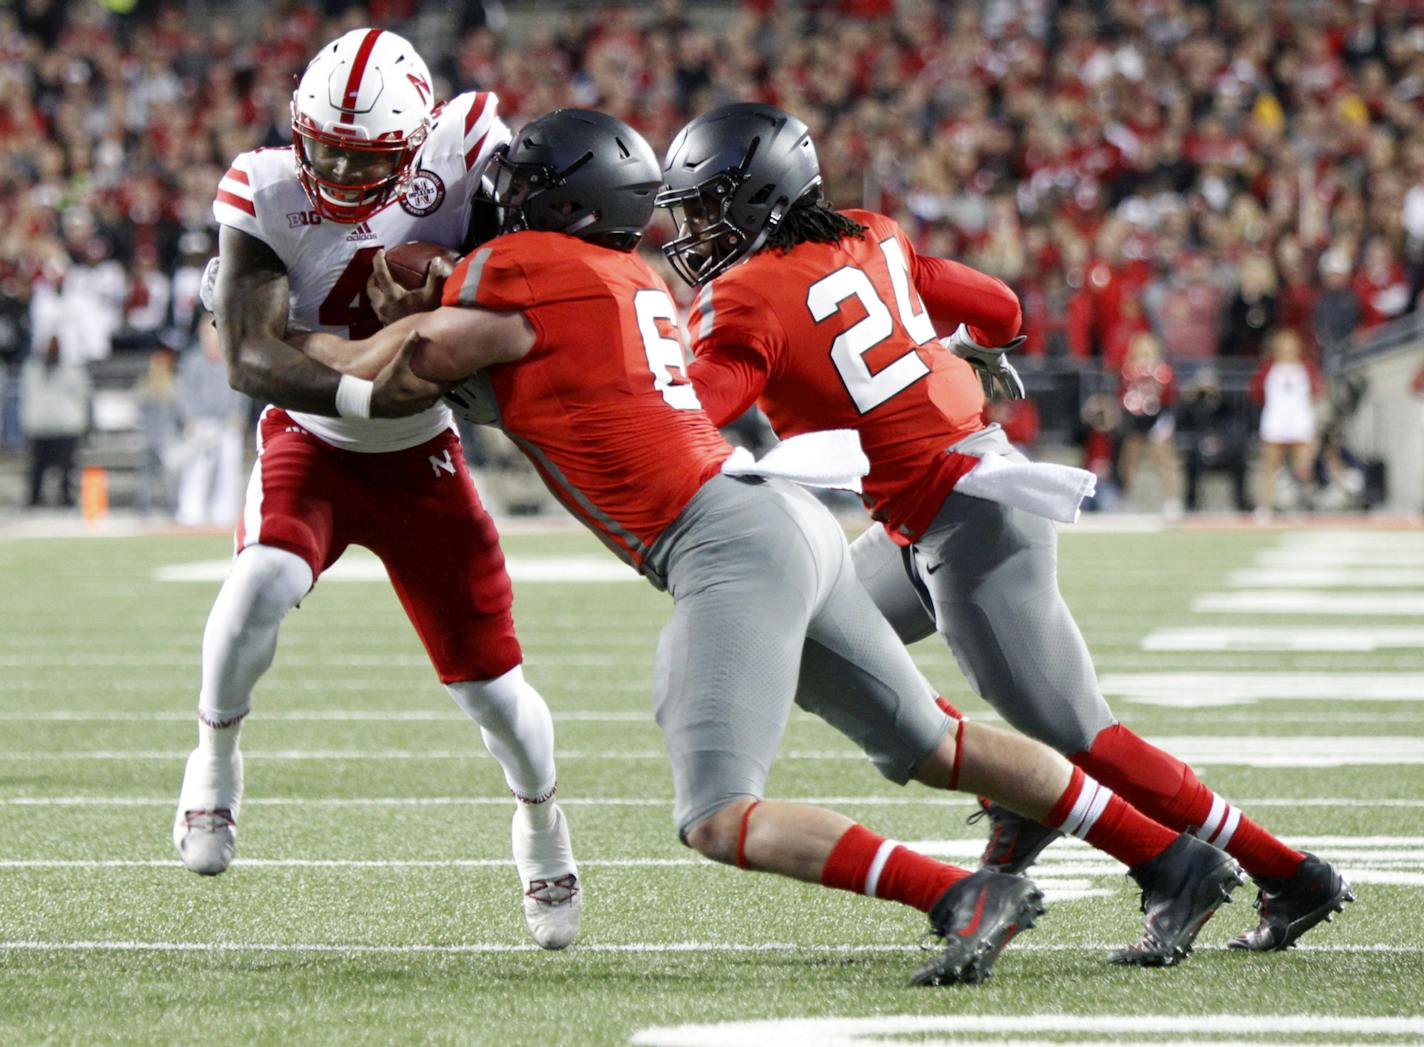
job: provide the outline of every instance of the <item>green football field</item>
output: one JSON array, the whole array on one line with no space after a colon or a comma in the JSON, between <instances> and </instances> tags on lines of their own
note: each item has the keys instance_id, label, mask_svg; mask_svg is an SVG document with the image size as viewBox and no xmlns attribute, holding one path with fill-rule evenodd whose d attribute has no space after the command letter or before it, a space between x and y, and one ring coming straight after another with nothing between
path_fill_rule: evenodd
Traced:
<instances>
[{"instance_id":1,"label":"green football field","mask_svg":"<svg viewBox=\"0 0 1424 1047\"><path fill-rule=\"evenodd\" d=\"M375 561L352 554L291 616L242 736L247 769L237 863L221 878L199 878L180 868L169 835L184 758L193 744L200 633L231 547L228 538L190 536L0 541L0 1043L435 1043L664 1045L982 1043L1424 1043L1424 533L1386 531L1065 533L1061 577L1119 717L1191 761L1212 786L1291 841L1340 864L1360 899L1288 954L1228 953L1225 940L1253 922L1250 884L1203 930L1195 956L1177 970L1116 969L1104 951L1138 936L1137 895L1119 867L1079 844L1056 843L1036 869L1049 913L1005 952L985 985L911 989L924 918L901 907L708 864L678 843L670 825L670 776L650 708L652 650L671 604L580 534L508 537L528 673L555 711L562 797L582 867L587 903L582 940L566 953L541 953L526 937L509 849L510 802L476 732L442 692ZM969 798L889 785L840 736L798 712L788 730L768 794L832 805L886 835L969 865L983 844ZM958 705L985 715L938 640L914 648L924 669Z\"/></svg>"}]
</instances>

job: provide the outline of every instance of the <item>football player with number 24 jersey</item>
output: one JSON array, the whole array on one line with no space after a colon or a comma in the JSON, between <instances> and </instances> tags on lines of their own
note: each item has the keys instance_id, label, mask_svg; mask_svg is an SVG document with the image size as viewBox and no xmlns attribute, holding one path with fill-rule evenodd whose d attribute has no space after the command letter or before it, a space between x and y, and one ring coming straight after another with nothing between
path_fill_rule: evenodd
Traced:
<instances>
[{"instance_id":1,"label":"football player with number 24 jersey","mask_svg":"<svg viewBox=\"0 0 1424 1047\"><path fill-rule=\"evenodd\" d=\"M1013 397L1024 391L1004 353L1020 342L1018 299L1004 283L948 260L917 256L907 236L890 218L867 211L831 209L821 198L819 165L805 123L772 106L740 102L711 111L683 127L667 154L660 205L671 209L680 234L663 249L683 279L701 288L689 321L696 357L688 373L714 422L724 424L758 401L781 437L831 426L857 430L871 464L865 486L866 503L879 523L852 545L857 570L878 605L908 642L939 630L974 687L1015 727L1070 756L1083 789L1111 788L1155 820L1214 845L1143 855L1131 870L1143 887L1148 932L1140 944L1113 954L1118 963L1173 964L1189 951L1197 917L1220 899L1205 888L1202 905L1154 913L1152 898L1177 881L1230 885L1237 859L1262 885L1261 923L1231 943L1250 950L1281 949L1350 899L1349 887L1329 864L1287 846L1199 781L1188 765L1117 723L1103 698L1088 650L1057 587L1055 519L1072 521L1088 488L1082 471L1032 464L1010 446L998 426L982 423L983 398L997 386ZM984 864L1022 872L1055 834L998 805L986 806L995 828Z\"/></svg>"}]
</instances>

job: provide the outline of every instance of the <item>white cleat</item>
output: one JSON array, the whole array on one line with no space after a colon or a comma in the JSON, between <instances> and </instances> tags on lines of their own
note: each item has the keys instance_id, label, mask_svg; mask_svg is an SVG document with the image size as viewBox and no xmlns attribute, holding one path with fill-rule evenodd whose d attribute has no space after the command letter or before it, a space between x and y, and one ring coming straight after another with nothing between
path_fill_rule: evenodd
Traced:
<instances>
[{"instance_id":1,"label":"white cleat","mask_svg":"<svg viewBox=\"0 0 1424 1047\"><path fill-rule=\"evenodd\" d=\"M232 861L235 847L236 821L243 788L242 753L234 751L231 759L220 758L203 747L191 752L187 762L173 829L174 843L185 868L202 875L218 875L225 871Z\"/></svg>"},{"instance_id":2,"label":"white cleat","mask_svg":"<svg viewBox=\"0 0 1424 1047\"><path fill-rule=\"evenodd\" d=\"M515 812L512 829L513 852L524 892L523 905L527 926L536 943L546 950L563 949L573 942L580 929L583 905L583 893L572 851L565 817L561 809L554 806L554 823L548 829L536 829L529 824L528 805L520 803Z\"/></svg>"}]
</instances>

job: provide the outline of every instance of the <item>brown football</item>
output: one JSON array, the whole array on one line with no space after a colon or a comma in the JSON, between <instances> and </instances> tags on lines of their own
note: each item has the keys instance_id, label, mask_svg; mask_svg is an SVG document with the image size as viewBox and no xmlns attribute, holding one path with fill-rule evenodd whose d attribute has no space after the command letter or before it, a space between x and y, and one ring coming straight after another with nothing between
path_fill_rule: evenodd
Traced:
<instances>
[{"instance_id":1,"label":"brown football","mask_svg":"<svg viewBox=\"0 0 1424 1047\"><path fill-rule=\"evenodd\" d=\"M386 265L395 281L405 289L416 289L424 285L430 263L437 257L444 258L452 265L459 260L459 253L434 243L422 241L410 241L388 249L385 254Z\"/></svg>"}]
</instances>

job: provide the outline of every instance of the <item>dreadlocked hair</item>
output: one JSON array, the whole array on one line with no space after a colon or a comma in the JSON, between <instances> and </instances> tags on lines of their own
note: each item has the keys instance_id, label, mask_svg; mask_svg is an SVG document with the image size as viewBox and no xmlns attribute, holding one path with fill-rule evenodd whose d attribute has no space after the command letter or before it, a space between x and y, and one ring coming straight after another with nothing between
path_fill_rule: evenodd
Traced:
<instances>
[{"instance_id":1,"label":"dreadlocked hair","mask_svg":"<svg viewBox=\"0 0 1424 1047\"><path fill-rule=\"evenodd\" d=\"M809 242L834 244L849 238L861 238L868 228L832 208L821 196L818 190L812 190L796 201L779 224L769 234L762 248L785 252L800 243Z\"/></svg>"}]
</instances>

